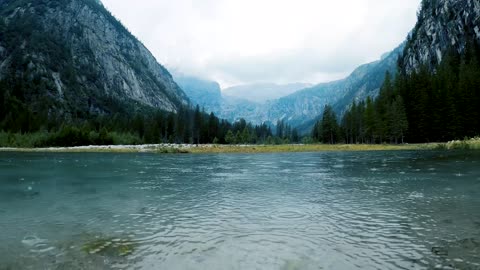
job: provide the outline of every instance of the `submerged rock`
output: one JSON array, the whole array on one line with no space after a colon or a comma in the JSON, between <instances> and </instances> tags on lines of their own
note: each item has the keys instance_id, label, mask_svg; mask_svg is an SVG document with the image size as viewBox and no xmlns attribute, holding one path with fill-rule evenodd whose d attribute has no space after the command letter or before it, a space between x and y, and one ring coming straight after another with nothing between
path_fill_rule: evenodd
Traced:
<instances>
[{"instance_id":1,"label":"submerged rock","mask_svg":"<svg viewBox=\"0 0 480 270\"><path fill-rule=\"evenodd\" d=\"M89 242L83 245L82 250L91 255L100 254L98 255L113 256L121 256L121 257L129 255L133 253L135 249L135 245L133 243L131 239L117 238L110 237L108 238L99 238Z\"/></svg>"},{"instance_id":2,"label":"submerged rock","mask_svg":"<svg viewBox=\"0 0 480 270\"><path fill-rule=\"evenodd\" d=\"M448 256L448 252L447 248L441 247L432 247L431 251L432 251L433 254L440 256Z\"/></svg>"}]
</instances>

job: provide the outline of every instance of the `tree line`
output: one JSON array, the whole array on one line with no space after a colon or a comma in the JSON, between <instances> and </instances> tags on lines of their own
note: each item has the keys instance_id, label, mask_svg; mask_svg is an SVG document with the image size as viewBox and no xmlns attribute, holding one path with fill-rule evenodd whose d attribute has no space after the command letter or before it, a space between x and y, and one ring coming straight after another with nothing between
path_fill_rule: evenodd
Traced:
<instances>
[{"instance_id":1,"label":"tree line","mask_svg":"<svg viewBox=\"0 0 480 270\"><path fill-rule=\"evenodd\" d=\"M398 71L394 78L388 72L385 76L385 80L376 98L369 97L364 101L358 102L354 101L339 121L331 106L327 105L324 110L322 118L315 125L312 131L312 136L314 140L326 143L406 143L442 142L480 135L480 53L479 44L474 41L469 41L464 51L460 53L452 49L447 52L441 62L437 64L433 71L426 66L421 66L415 71L408 72L404 68L400 57L398 65Z\"/></svg>"},{"instance_id":2,"label":"tree line","mask_svg":"<svg viewBox=\"0 0 480 270\"><path fill-rule=\"evenodd\" d=\"M280 143L298 141L298 133L282 123L279 137L268 124L253 125L242 119L233 123L220 119L212 113L208 113L198 107L181 107L175 112L167 112L145 106L134 100L120 100L89 89L92 85L97 89L102 89L102 82L99 78L97 70L87 61L79 70L73 65L71 51L61 38L52 33L39 30L42 13L46 12L48 6L65 5L65 1L39 1L32 4L36 13L28 13L13 16L7 24L0 18L0 37L4 51L0 52L0 61L8 59L8 66L3 70L0 80L0 146L72 146L94 144L186 143L203 144L207 143L234 144L243 144ZM84 0L94 10L102 13L121 31L127 31L103 7L93 0ZM52 73L58 73L62 79L63 95L59 96L56 84L52 78ZM4 3L0 12L4 15L11 14L13 6ZM81 53L87 57L93 57L89 51ZM71 31L82 31L76 28ZM80 84L79 77L84 81Z\"/></svg>"},{"instance_id":3,"label":"tree line","mask_svg":"<svg viewBox=\"0 0 480 270\"><path fill-rule=\"evenodd\" d=\"M279 121L275 134L268 124L254 125L241 119L232 123L224 119L220 119L213 113L207 113L197 105L195 108L187 107L182 107L176 112L167 112L136 104L125 103L115 100L106 101L114 112L102 114L79 113L75 114L55 111L49 109L43 110L35 110L30 107L21 90L16 87L18 80L11 80L13 86L3 79L0 83L0 132L5 136L0 136L0 146L27 146L31 147L130 144L184 143L197 144L279 144L293 142L298 142L300 138L297 131L282 121ZM22 140L14 134L23 134Z\"/></svg>"}]
</instances>

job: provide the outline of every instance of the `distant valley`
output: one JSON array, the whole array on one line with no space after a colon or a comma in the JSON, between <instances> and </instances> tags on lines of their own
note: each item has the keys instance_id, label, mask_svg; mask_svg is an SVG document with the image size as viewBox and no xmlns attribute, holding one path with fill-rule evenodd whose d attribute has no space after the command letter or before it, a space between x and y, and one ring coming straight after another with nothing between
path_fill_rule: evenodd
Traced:
<instances>
[{"instance_id":1,"label":"distant valley","mask_svg":"<svg viewBox=\"0 0 480 270\"><path fill-rule=\"evenodd\" d=\"M193 104L197 104L208 112L213 112L219 117L232 121L236 121L242 118L249 122L256 124L266 123L274 126L280 119L297 128L304 134L309 132L327 104L332 104L337 114L341 115L353 100L364 100L367 96L376 97L381 86L386 72L395 73L398 58L403 51L404 43L392 51L383 55L380 60L360 66L356 69L345 79L311 86L307 84L298 83L285 85L278 85L271 83L249 85L227 88L222 92L218 83L190 76L174 74L174 79L185 92Z\"/></svg>"},{"instance_id":2,"label":"distant valley","mask_svg":"<svg viewBox=\"0 0 480 270\"><path fill-rule=\"evenodd\" d=\"M304 83L277 84L273 83L258 83L256 84L251 84L235 86L224 89L222 93L224 96L243 99L253 102L262 103L283 97L294 93L300 90L313 86L312 84Z\"/></svg>"},{"instance_id":3,"label":"distant valley","mask_svg":"<svg viewBox=\"0 0 480 270\"><path fill-rule=\"evenodd\" d=\"M396 121L391 120L393 113L381 108L388 108L397 103L398 115L406 115L410 124L402 128L402 134L410 128L406 141L427 142L434 140L444 140L474 135L479 123L478 60L480 56L480 6L479 1L428 0L422 1L417 23L410 33L405 33L405 41L376 61L358 66L348 77L336 81L317 84L293 83L281 85L270 83L248 84L221 89L219 83L206 79L170 71L160 64L150 51L97 0L0 0L0 132L3 136L4 145L26 145L33 146L69 144L73 145L118 143L187 142L208 143L265 142L268 138L277 136L279 144L293 138L293 130L301 136L312 135L314 126L319 127L327 104L335 121L337 137L348 137L345 116L351 112L351 123L368 115L372 123L364 127L362 122L352 125L361 136L371 133L369 141L382 143ZM32 136L28 142L11 138L12 134L36 134L43 136ZM369 108L368 113L352 111L354 101L361 108ZM391 76L393 84L384 83L387 71ZM386 84L385 98L377 100ZM451 129L444 134L445 120ZM289 132L282 134L283 127ZM424 132L417 136L418 129Z\"/></svg>"}]
</instances>

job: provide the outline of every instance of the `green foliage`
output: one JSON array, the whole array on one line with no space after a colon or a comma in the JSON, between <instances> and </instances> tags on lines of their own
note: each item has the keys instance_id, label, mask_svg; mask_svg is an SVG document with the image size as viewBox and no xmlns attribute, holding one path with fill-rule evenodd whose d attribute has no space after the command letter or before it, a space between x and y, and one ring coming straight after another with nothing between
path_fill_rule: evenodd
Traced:
<instances>
[{"instance_id":1,"label":"green foliage","mask_svg":"<svg viewBox=\"0 0 480 270\"><path fill-rule=\"evenodd\" d=\"M225 142L228 144L235 144L236 138L235 140L235 136L232 131L233 130L228 130L228 131L225 137Z\"/></svg>"},{"instance_id":2,"label":"green foliage","mask_svg":"<svg viewBox=\"0 0 480 270\"><path fill-rule=\"evenodd\" d=\"M272 133L271 128L265 124L254 126L242 119L232 124L217 117L212 113L208 114L198 106L194 109L177 104L177 112L166 112L141 104L137 101L101 93L104 88L99 76L103 71L98 68L94 54L88 46L73 53L68 45L71 40L64 40L67 36L54 28L45 29L45 16L47 12L64 10L73 0L13 0L0 2L0 41L10 59L3 69L0 84L0 145L20 147L69 146L118 144L194 143L199 144L214 143L264 143ZM120 35L129 38L135 38L97 0L79 0L97 15L106 19ZM155 79L153 73L149 72L145 61L128 54L125 56L139 76L154 83L158 89L168 96L164 85ZM288 126L280 141L299 139ZM75 25L67 32L75 37L82 37L82 26ZM56 76L61 78L63 91L58 91L55 81ZM125 51L136 50L128 42L121 49ZM22 7L25 11L17 12L18 7ZM234 134L239 136L226 136Z\"/></svg>"},{"instance_id":3,"label":"green foliage","mask_svg":"<svg viewBox=\"0 0 480 270\"><path fill-rule=\"evenodd\" d=\"M457 140L451 141L447 143L442 143L437 145L436 150L480 150L480 137L476 137L471 139L466 138L463 140Z\"/></svg>"},{"instance_id":4,"label":"green foliage","mask_svg":"<svg viewBox=\"0 0 480 270\"><path fill-rule=\"evenodd\" d=\"M334 144L339 142L340 138L340 129L338 123L337 118L333 109L330 105L326 105L323 112L322 119L315 124L312 134L313 139L325 143Z\"/></svg>"},{"instance_id":5,"label":"green foliage","mask_svg":"<svg viewBox=\"0 0 480 270\"><path fill-rule=\"evenodd\" d=\"M390 74L386 74L385 81L376 100L369 98L365 102L353 103L349 110L343 116L341 129L346 143L398 143L406 141L413 143L456 140L466 137L473 137L480 134L480 67L478 42L469 42L466 51L460 55L452 51L448 52L441 63L435 67L436 72L432 72L425 66L420 67L418 71L408 75L400 67L400 71L392 82ZM318 136L317 125L312 133Z\"/></svg>"},{"instance_id":6,"label":"green foliage","mask_svg":"<svg viewBox=\"0 0 480 270\"><path fill-rule=\"evenodd\" d=\"M307 136L303 138L301 142L303 144L312 144L314 143L314 139L311 137Z\"/></svg>"},{"instance_id":7,"label":"green foliage","mask_svg":"<svg viewBox=\"0 0 480 270\"><path fill-rule=\"evenodd\" d=\"M279 120L277 121L276 130L276 144L283 144L292 142L297 144L300 140L300 138L298 134L298 130L295 128L293 128L289 125L283 120ZM263 142L265 139L265 135L261 137L263 137Z\"/></svg>"}]
</instances>

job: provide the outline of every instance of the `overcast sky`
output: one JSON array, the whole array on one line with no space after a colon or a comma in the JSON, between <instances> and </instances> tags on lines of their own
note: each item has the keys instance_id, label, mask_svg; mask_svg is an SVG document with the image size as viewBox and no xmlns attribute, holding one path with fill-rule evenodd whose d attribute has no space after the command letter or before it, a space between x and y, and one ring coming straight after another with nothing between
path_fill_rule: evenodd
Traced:
<instances>
[{"instance_id":1,"label":"overcast sky","mask_svg":"<svg viewBox=\"0 0 480 270\"><path fill-rule=\"evenodd\" d=\"M240 84L260 82L274 82L279 83L298 82L317 83L341 78L347 75L358 65L376 60L385 52L392 50L403 41L416 22L416 12L422 0L135 0L102 0L105 6L136 36L141 40L154 55L158 61L169 69L217 81L224 87Z\"/></svg>"}]
</instances>

